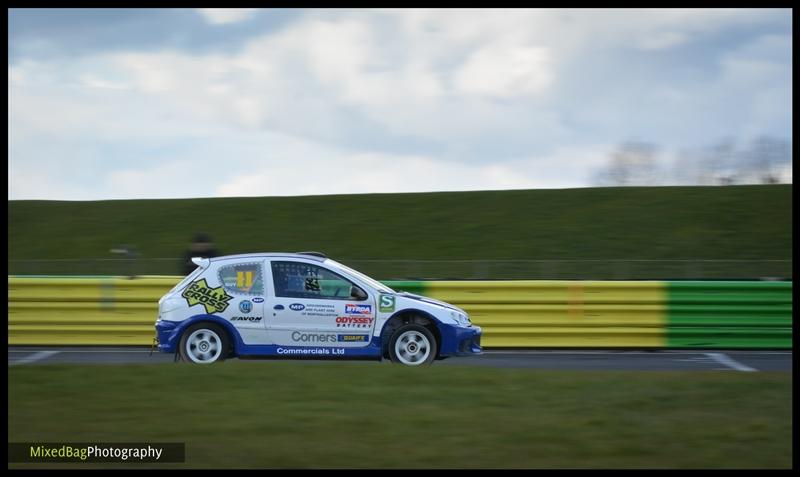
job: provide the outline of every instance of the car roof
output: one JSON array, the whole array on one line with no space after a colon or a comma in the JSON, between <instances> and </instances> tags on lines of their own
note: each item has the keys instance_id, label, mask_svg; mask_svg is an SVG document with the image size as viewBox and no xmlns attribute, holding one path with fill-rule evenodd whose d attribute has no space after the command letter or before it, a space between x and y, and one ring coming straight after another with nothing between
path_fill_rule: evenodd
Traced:
<instances>
[{"instance_id":1,"label":"car roof","mask_svg":"<svg viewBox=\"0 0 800 477\"><path fill-rule=\"evenodd\" d=\"M239 254L220 256L210 258L211 262L236 259L255 258L261 257L266 258L282 258L305 259L319 262L321 263L328 259L322 254L318 254L317 252L299 253L263 252L265 253L253 253Z\"/></svg>"}]
</instances>

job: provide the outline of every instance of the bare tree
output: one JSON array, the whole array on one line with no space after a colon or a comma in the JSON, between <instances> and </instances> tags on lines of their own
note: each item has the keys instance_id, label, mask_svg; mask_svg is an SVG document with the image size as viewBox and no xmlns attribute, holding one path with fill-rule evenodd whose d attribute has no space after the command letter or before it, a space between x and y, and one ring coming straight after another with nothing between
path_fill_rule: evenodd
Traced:
<instances>
[{"instance_id":1,"label":"bare tree","mask_svg":"<svg viewBox=\"0 0 800 477\"><path fill-rule=\"evenodd\" d=\"M734 184L737 180L737 176L734 165L736 152L736 145L733 138L725 138L705 149L703 168L708 175L708 183L714 184L729 185Z\"/></svg>"},{"instance_id":2,"label":"bare tree","mask_svg":"<svg viewBox=\"0 0 800 477\"><path fill-rule=\"evenodd\" d=\"M723 138L706 147L680 149L675 155L673 160L662 167L657 159L659 150L654 144L643 142L626 142L610 155L608 162L605 166L595 171L592 182L596 185L608 186L653 185L659 184L712 185L722 185L791 182L791 145L788 140L771 136L760 136L751 142L744 148L737 147L737 141L732 137Z\"/></svg>"},{"instance_id":3,"label":"bare tree","mask_svg":"<svg viewBox=\"0 0 800 477\"><path fill-rule=\"evenodd\" d=\"M695 184L700 174L698 164L700 163L696 151L686 148L678 151L671 165L670 178L672 183L680 185Z\"/></svg>"},{"instance_id":4,"label":"bare tree","mask_svg":"<svg viewBox=\"0 0 800 477\"><path fill-rule=\"evenodd\" d=\"M657 147L653 143L629 141L621 145L618 150L612 153L606 166L595 172L594 183L598 185L624 186L639 185L655 185L657 181L657 163L656 159Z\"/></svg>"},{"instance_id":5,"label":"bare tree","mask_svg":"<svg viewBox=\"0 0 800 477\"><path fill-rule=\"evenodd\" d=\"M791 156L789 142L784 139L768 136L760 136L754 140L746 154L744 163L746 168L752 173L754 181L765 183L776 183L780 181L779 174L780 167L791 162Z\"/></svg>"}]
</instances>

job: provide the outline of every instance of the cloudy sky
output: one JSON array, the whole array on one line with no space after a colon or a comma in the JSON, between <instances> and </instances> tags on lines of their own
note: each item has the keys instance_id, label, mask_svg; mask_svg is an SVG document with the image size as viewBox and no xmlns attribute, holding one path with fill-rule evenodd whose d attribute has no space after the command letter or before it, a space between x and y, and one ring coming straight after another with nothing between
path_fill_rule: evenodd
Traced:
<instances>
[{"instance_id":1,"label":"cloudy sky","mask_svg":"<svg viewBox=\"0 0 800 477\"><path fill-rule=\"evenodd\" d=\"M145 10L18 10L9 10L9 199L97 200L102 199L296 195L350 193L585 187L613 149L625 141L646 141L660 145L664 151L701 147L727 137L743 143L765 134L791 140L791 10L781 10L233 10L182 9Z\"/></svg>"}]
</instances>

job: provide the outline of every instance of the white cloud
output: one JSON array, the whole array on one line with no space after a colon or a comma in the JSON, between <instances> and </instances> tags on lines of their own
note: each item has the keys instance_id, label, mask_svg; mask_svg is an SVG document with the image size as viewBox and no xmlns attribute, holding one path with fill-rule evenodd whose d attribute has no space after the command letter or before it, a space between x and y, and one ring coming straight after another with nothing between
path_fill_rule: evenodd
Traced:
<instances>
[{"instance_id":1,"label":"white cloud","mask_svg":"<svg viewBox=\"0 0 800 477\"><path fill-rule=\"evenodd\" d=\"M189 197L196 196L198 192L208 188L216 179L218 173L223 172L224 167L220 167L220 171L209 170L204 180L197 163L190 160L179 159L172 162L159 164L152 167L139 167L114 171L107 175L103 183L103 187L112 192L118 197L150 199L170 197Z\"/></svg>"},{"instance_id":2,"label":"white cloud","mask_svg":"<svg viewBox=\"0 0 800 477\"><path fill-rule=\"evenodd\" d=\"M401 10L385 11L366 17L364 12L340 11L313 12L275 33L251 39L234 55L184 53L173 51L100 55L84 67L112 71L82 72L81 77L96 78L89 84L109 87L132 83L141 93L156 96L168 106L205 120L230 122L246 128L269 128L335 140L338 133L347 129L339 117L341 108L349 108L385 131L437 141L446 136L458 141L501 137L526 125L554 139L564 130L558 115L540 105L557 99L564 66L589 51L596 55L600 49L634 45L644 48L665 48L688 40L697 33L750 17L739 12L718 14L688 10L559 11L555 10L473 11ZM491 99L518 100L504 104L492 103Z\"/></svg>"},{"instance_id":3,"label":"white cloud","mask_svg":"<svg viewBox=\"0 0 800 477\"><path fill-rule=\"evenodd\" d=\"M17 166L9 169L9 198L35 197L37 193L52 198L166 197L214 195L279 195L586 186L593 169L604 162L610 144L645 131L655 142L664 135L717 134L737 127L751 135L791 119L789 71L781 52L791 51L791 36L770 35L709 61L709 79L660 82L647 65L623 72L589 60L627 54L636 49L649 49L656 61L661 52L727 27L763 21L764 12L684 10L383 10L370 12L346 10L312 11L272 32L253 37L233 51L126 50L32 61L25 59L9 65L9 160ZM253 13L242 9L229 14L219 10L203 14L216 24L243 20ZM204 183L203 168L216 170L213 184ZM96 183L85 181L94 170Z\"/></svg>"},{"instance_id":4,"label":"white cloud","mask_svg":"<svg viewBox=\"0 0 800 477\"><path fill-rule=\"evenodd\" d=\"M455 72L454 81L457 90L462 93L475 94L506 98L528 94L539 94L545 92L554 79L548 48L536 46L511 46L503 44L493 44L482 48L473 53L467 61Z\"/></svg>"},{"instance_id":5,"label":"white cloud","mask_svg":"<svg viewBox=\"0 0 800 477\"><path fill-rule=\"evenodd\" d=\"M250 19L258 9L254 8L200 8L196 10L210 23L215 25L235 23Z\"/></svg>"},{"instance_id":6,"label":"white cloud","mask_svg":"<svg viewBox=\"0 0 800 477\"><path fill-rule=\"evenodd\" d=\"M289 161L264 169L251 171L235 176L216 188L218 196L257 196L270 195L285 196L335 194L439 191L454 190L480 190L542 187L545 183L517 174L506 165L466 165L420 156L401 156L378 153L364 153L352 155L344 155L333 160L304 159L302 172Z\"/></svg>"},{"instance_id":7,"label":"white cloud","mask_svg":"<svg viewBox=\"0 0 800 477\"><path fill-rule=\"evenodd\" d=\"M81 195L80 187L63 180L63 176L54 171L43 170L35 165L25 165L17 163L13 164L9 163L8 168L8 190L9 200L25 200L44 199L63 200L69 198L77 198ZM89 199L97 199L93 194L89 193L82 198Z\"/></svg>"},{"instance_id":8,"label":"white cloud","mask_svg":"<svg viewBox=\"0 0 800 477\"><path fill-rule=\"evenodd\" d=\"M778 169L777 175L781 183L792 183L793 168L792 163L788 163Z\"/></svg>"},{"instance_id":9,"label":"white cloud","mask_svg":"<svg viewBox=\"0 0 800 477\"><path fill-rule=\"evenodd\" d=\"M467 164L434 157L367 152L354 154L331 149L308 143L295 143L284 157L280 147L272 156L269 166L256 168L232 176L215 188L216 196L274 196L407 192L580 187L586 185L586 177L606 160L607 146L585 149L563 148L548 156L495 161L485 164Z\"/></svg>"},{"instance_id":10,"label":"white cloud","mask_svg":"<svg viewBox=\"0 0 800 477\"><path fill-rule=\"evenodd\" d=\"M91 75L82 75L80 81L85 85L92 88L105 89L122 90L126 90L130 88L127 84L118 82L111 81Z\"/></svg>"},{"instance_id":11,"label":"white cloud","mask_svg":"<svg viewBox=\"0 0 800 477\"><path fill-rule=\"evenodd\" d=\"M647 50L657 50L664 49L679 45L686 42L689 39L689 35L683 32L667 31L661 31L663 32L658 32L642 39L640 48Z\"/></svg>"},{"instance_id":12,"label":"white cloud","mask_svg":"<svg viewBox=\"0 0 800 477\"><path fill-rule=\"evenodd\" d=\"M791 75L791 56L792 42L791 35L780 35L768 34L760 37L722 56L719 62L720 72L711 96L721 101L730 98L732 114L740 115L744 118L736 134L744 140L749 140L769 130L775 131L783 129L786 136L791 138L791 108L792 98Z\"/></svg>"},{"instance_id":13,"label":"white cloud","mask_svg":"<svg viewBox=\"0 0 800 477\"><path fill-rule=\"evenodd\" d=\"M605 160L605 148L575 149L559 149L554 155L493 161L483 164L472 164L448 160L434 156L390 154L381 152L356 152L281 134L267 133L256 137L245 133L220 131L213 138L161 154L146 162L129 162L124 167L105 172L99 167L91 173L93 180L88 188L74 178L66 183L63 179L72 176L79 161L96 156L95 161L103 161L102 153L85 146L76 150L53 150L54 166L45 168L28 167L23 164L9 168L9 197L16 199L96 200L102 198L174 198L220 196L282 196L369 193L580 187L585 183L583 177Z\"/></svg>"}]
</instances>

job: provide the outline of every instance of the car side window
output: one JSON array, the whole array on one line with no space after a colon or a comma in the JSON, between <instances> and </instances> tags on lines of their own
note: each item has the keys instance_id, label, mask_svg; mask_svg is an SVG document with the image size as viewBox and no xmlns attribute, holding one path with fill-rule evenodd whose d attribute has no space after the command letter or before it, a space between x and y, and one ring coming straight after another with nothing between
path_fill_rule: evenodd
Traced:
<instances>
[{"instance_id":1,"label":"car side window","mask_svg":"<svg viewBox=\"0 0 800 477\"><path fill-rule=\"evenodd\" d=\"M230 292L237 294L248 295L264 295L263 267L261 262L250 262L248 263L239 263L220 267L218 271L219 278L225 289Z\"/></svg>"},{"instance_id":2,"label":"car side window","mask_svg":"<svg viewBox=\"0 0 800 477\"><path fill-rule=\"evenodd\" d=\"M301 262L281 261L272 261L272 270L276 296L283 297L329 299L334 299L363 301L367 295L362 289L343 277L331 271L316 265Z\"/></svg>"}]
</instances>

